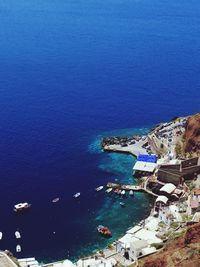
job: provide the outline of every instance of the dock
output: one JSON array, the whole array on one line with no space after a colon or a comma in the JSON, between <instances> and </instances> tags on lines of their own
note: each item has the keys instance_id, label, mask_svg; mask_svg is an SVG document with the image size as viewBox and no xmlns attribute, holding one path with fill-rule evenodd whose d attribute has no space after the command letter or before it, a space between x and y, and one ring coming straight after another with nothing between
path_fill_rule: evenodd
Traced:
<instances>
[{"instance_id":1,"label":"dock","mask_svg":"<svg viewBox=\"0 0 200 267\"><path fill-rule=\"evenodd\" d=\"M129 153L136 157L138 157L139 154L147 154L147 152L145 148L143 147L146 142L147 142L147 138L144 140L137 141L135 144L130 144L124 147L119 144L109 145L104 146L104 151L118 152L123 153Z\"/></svg>"},{"instance_id":2,"label":"dock","mask_svg":"<svg viewBox=\"0 0 200 267\"><path fill-rule=\"evenodd\" d=\"M133 191L141 191L142 189L142 187L141 186L129 185L125 185L109 182L107 184L107 188L118 189L120 189L128 191L132 190Z\"/></svg>"},{"instance_id":3,"label":"dock","mask_svg":"<svg viewBox=\"0 0 200 267\"><path fill-rule=\"evenodd\" d=\"M132 190L134 192L144 192L149 194L155 197L159 196L158 195L154 193L150 190L147 188L148 178L147 178L145 182L141 185L126 185L120 184L109 182L107 184L107 188L118 189L124 190L126 191L130 191Z\"/></svg>"},{"instance_id":4,"label":"dock","mask_svg":"<svg viewBox=\"0 0 200 267\"><path fill-rule=\"evenodd\" d=\"M3 267L18 267L18 266L5 252L1 251L0 252L0 266Z\"/></svg>"}]
</instances>

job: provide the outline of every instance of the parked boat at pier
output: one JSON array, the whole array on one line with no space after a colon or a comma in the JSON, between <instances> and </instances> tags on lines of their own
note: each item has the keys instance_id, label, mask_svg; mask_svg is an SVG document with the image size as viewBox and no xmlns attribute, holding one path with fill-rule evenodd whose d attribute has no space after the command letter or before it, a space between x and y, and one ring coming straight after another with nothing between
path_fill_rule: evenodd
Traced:
<instances>
[{"instance_id":1,"label":"parked boat at pier","mask_svg":"<svg viewBox=\"0 0 200 267\"><path fill-rule=\"evenodd\" d=\"M117 192L118 195L120 195L122 191L120 188Z\"/></svg>"},{"instance_id":2,"label":"parked boat at pier","mask_svg":"<svg viewBox=\"0 0 200 267\"><path fill-rule=\"evenodd\" d=\"M121 193L121 195L125 196L124 195L126 194L125 190L122 190Z\"/></svg>"},{"instance_id":3,"label":"parked boat at pier","mask_svg":"<svg viewBox=\"0 0 200 267\"><path fill-rule=\"evenodd\" d=\"M112 188L108 188L106 191L106 193L110 193L112 190Z\"/></svg>"},{"instance_id":4,"label":"parked boat at pier","mask_svg":"<svg viewBox=\"0 0 200 267\"><path fill-rule=\"evenodd\" d=\"M103 188L103 186L100 186L94 189L98 192L102 190Z\"/></svg>"},{"instance_id":5,"label":"parked boat at pier","mask_svg":"<svg viewBox=\"0 0 200 267\"><path fill-rule=\"evenodd\" d=\"M3 233L1 231L0 234L0 240L2 240Z\"/></svg>"},{"instance_id":6,"label":"parked boat at pier","mask_svg":"<svg viewBox=\"0 0 200 267\"><path fill-rule=\"evenodd\" d=\"M15 212L19 212L29 209L31 206L32 205L26 202L25 203L21 203L14 205L14 210Z\"/></svg>"},{"instance_id":7,"label":"parked boat at pier","mask_svg":"<svg viewBox=\"0 0 200 267\"><path fill-rule=\"evenodd\" d=\"M134 194L133 190L130 190L129 195L131 196L135 195Z\"/></svg>"}]
</instances>

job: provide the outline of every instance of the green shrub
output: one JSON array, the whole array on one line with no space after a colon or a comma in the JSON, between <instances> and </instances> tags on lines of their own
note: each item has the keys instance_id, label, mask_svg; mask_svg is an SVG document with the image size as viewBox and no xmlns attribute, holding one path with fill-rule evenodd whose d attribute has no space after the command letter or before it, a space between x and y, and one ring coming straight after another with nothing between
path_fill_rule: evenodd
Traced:
<instances>
[{"instance_id":1,"label":"green shrub","mask_svg":"<svg viewBox=\"0 0 200 267\"><path fill-rule=\"evenodd\" d=\"M171 240L172 238L173 240L179 238L179 237L183 237L185 234L186 230L184 230L180 232L176 232L171 236Z\"/></svg>"},{"instance_id":2,"label":"green shrub","mask_svg":"<svg viewBox=\"0 0 200 267\"><path fill-rule=\"evenodd\" d=\"M192 215L184 214L183 213L182 218L183 222L186 222L191 220L193 216Z\"/></svg>"},{"instance_id":3,"label":"green shrub","mask_svg":"<svg viewBox=\"0 0 200 267\"><path fill-rule=\"evenodd\" d=\"M176 222L173 222L169 225L174 229L175 229L180 225Z\"/></svg>"},{"instance_id":4,"label":"green shrub","mask_svg":"<svg viewBox=\"0 0 200 267\"><path fill-rule=\"evenodd\" d=\"M180 144L181 143L177 143L175 147L175 151L177 156L181 156L182 154L182 148Z\"/></svg>"},{"instance_id":5,"label":"green shrub","mask_svg":"<svg viewBox=\"0 0 200 267\"><path fill-rule=\"evenodd\" d=\"M108 244L107 246L110 250L111 248L112 250L113 246L112 244Z\"/></svg>"},{"instance_id":6,"label":"green shrub","mask_svg":"<svg viewBox=\"0 0 200 267\"><path fill-rule=\"evenodd\" d=\"M189 258L192 258L195 254L199 253L197 251L193 249L194 250L190 250L188 253Z\"/></svg>"}]
</instances>

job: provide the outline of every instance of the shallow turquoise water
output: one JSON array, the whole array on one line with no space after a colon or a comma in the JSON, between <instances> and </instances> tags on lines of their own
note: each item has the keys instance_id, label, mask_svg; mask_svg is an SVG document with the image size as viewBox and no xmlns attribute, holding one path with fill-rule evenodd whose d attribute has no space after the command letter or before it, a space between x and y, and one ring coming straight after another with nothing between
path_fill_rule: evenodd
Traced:
<instances>
[{"instance_id":1,"label":"shallow turquoise water","mask_svg":"<svg viewBox=\"0 0 200 267\"><path fill-rule=\"evenodd\" d=\"M80 249L79 255L87 255L90 253L103 248L121 236L124 235L126 230L137 223L148 215L150 210L150 204L152 199L147 195L143 193L135 193L133 198L128 195L128 194L124 197L112 193L108 194L104 192L100 192L103 199L102 205L97 212L92 223L96 225L102 224L107 226L111 229L113 234L111 239L106 239L100 236L97 240L99 241L92 242L87 246ZM124 136L140 134L144 134L148 132L149 128L141 128L137 129L124 129L107 132L97 136L89 146L89 152L94 153L99 155L99 160L96 168L106 174L102 179L105 183L109 181L125 184L137 184L137 180L132 176L132 169L135 162L136 158L131 155L122 153L103 152L100 147L100 143L103 136L109 136L120 135ZM125 207L120 206L120 201L125 202Z\"/></svg>"}]
</instances>

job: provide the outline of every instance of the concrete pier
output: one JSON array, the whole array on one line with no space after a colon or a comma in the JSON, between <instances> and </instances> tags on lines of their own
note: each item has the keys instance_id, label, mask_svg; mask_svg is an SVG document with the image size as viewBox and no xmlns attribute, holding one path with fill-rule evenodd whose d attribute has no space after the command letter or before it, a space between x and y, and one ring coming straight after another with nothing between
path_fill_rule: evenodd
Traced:
<instances>
[{"instance_id":1,"label":"concrete pier","mask_svg":"<svg viewBox=\"0 0 200 267\"><path fill-rule=\"evenodd\" d=\"M146 149L142 147L147 141L147 138L144 139L146 140L139 140L138 142L137 140L135 144L130 144L126 146L116 145L108 145L104 146L104 150L106 151L119 152L125 153L129 153L136 157L140 154L147 154L147 153Z\"/></svg>"},{"instance_id":2,"label":"concrete pier","mask_svg":"<svg viewBox=\"0 0 200 267\"><path fill-rule=\"evenodd\" d=\"M18 266L5 252L1 251L0 252L0 267L18 267Z\"/></svg>"},{"instance_id":3,"label":"concrete pier","mask_svg":"<svg viewBox=\"0 0 200 267\"><path fill-rule=\"evenodd\" d=\"M144 192L156 197L158 196L158 195L154 193L150 190L147 188L148 180L148 176L142 185L124 185L108 182L107 185L108 188L119 189L129 191L131 190L135 192Z\"/></svg>"}]
</instances>

